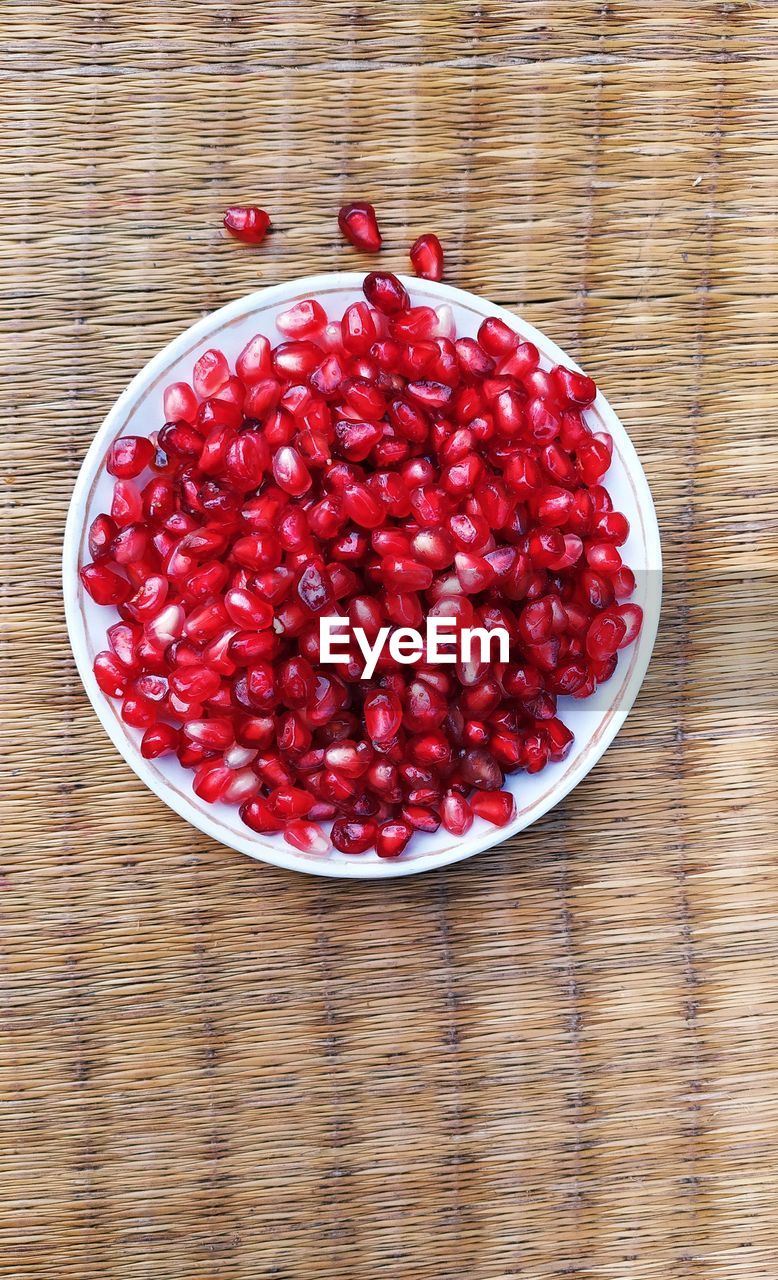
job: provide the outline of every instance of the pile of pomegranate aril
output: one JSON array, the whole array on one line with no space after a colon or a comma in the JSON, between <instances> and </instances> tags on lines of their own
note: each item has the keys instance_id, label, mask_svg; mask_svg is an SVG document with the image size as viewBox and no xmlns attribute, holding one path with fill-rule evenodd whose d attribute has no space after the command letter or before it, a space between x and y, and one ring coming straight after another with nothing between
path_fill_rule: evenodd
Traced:
<instances>
[{"instance_id":1,"label":"pile of pomegranate aril","mask_svg":"<svg viewBox=\"0 0 778 1280\"><path fill-rule=\"evenodd\" d=\"M573 738L557 711L561 694L584 699L615 672L618 651L637 638L643 613L630 599L636 580L619 553L630 531L602 483L611 460L611 437L591 430L584 416L597 391L591 379L564 367L542 370L538 350L495 316L483 321L476 338L457 337L449 307L413 306L404 285L390 273L373 272L364 279L364 297L335 319L313 298L278 316L279 344L257 334L230 367L221 351L208 350L195 362L191 383L176 382L164 392L164 423L153 438L126 437L113 443L105 463L115 481L111 509L93 521L82 581L93 600L118 612L93 669L102 692L121 701L121 719L142 732L140 750L147 760L172 753L194 774L193 789L202 800L237 805L245 825L260 833L280 832L302 851L400 856L416 831L465 834L477 816L501 827L516 811L504 777L522 770L532 774L568 755ZM453 618L457 627L505 628L510 638L509 662L397 665L385 646L369 681L356 642L338 664L321 663L320 619L343 615L372 642L382 626L422 628L427 617Z\"/></svg>"}]
</instances>

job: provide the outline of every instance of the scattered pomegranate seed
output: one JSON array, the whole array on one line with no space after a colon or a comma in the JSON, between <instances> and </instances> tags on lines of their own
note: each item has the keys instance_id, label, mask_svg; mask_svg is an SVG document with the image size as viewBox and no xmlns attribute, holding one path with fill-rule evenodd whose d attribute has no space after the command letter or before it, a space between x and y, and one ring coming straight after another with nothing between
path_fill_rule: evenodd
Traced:
<instances>
[{"instance_id":1,"label":"scattered pomegranate seed","mask_svg":"<svg viewBox=\"0 0 778 1280\"><path fill-rule=\"evenodd\" d=\"M355 202L342 206L338 215L338 223L343 236L355 247L365 252L376 253L381 249L382 240L374 207L366 202Z\"/></svg>"},{"instance_id":2,"label":"scattered pomegranate seed","mask_svg":"<svg viewBox=\"0 0 778 1280\"><path fill-rule=\"evenodd\" d=\"M331 844L343 854L398 858L418 831L465 835L476 817L504 827L516 811L504 778L521 770L531 774L567 757L573 742L558 699L588 697L616 671L619 650L637 639L643 611L630 600L636 578L621 556L630 528L602 485L614 446L607 432L593 433L585 418L597 386L575 370L541 368L538 350L495 316L483 321L475 338L457 336L450 307L414 306L399 278L375 271L340 319L329 317L318 299L304 299L278 316L279 344L256 334L232 367L216 348L199 355L190 380L167 387L156 437L122 436L109 449L105 467L114 480L110 511L93 519L81 581L94 602L114 610L105 649L94 658L95 681L139 735L141 755L150 760L170 754L193 773L193 790L202 801L235 805L251 831L282 834L294 849L322 856L332 847L319 823L332 820ZM343 616L370 641L399 628L421 628L426 618L452 618L456 627L504 628L510 639L509 662L473 658L437 667L421 656L402 664L384 648L368 680L354 639L336 664L322 665L320 619ZM381 242L371 206L353 205L341 212L345 235L374 252ZM412 246L414 269L434 279L443 271L439 241L428 234ZM232 233L254 235L263 220L233 218Z\"/></svg>"},{"instance_id":3,"label":"scattered pomegranate seed","mask_svg":"<svg viewBox=\"0 0 778 1280\"><path fill-rule=\"evenodd\" d=\"M267 232L271 225L270 218L266 212L257 206L231 206L226 209L223 219L223 225L234 237L246 243L253 244L260 244L265 239Z\"/></svg>"},{"instance_id":4,"label":"scattered pomegranate seed","mask_svg":"<svg viewBox=\"0 0 778 1280\"><path fill-rule=\"evenodd\" d=\"M427 233L420 236L411 247L409 255L416 275L434 281L440 281L443 276L444 259L442 245L437 236L431 233Z\"/></svg>"}]
</instances>

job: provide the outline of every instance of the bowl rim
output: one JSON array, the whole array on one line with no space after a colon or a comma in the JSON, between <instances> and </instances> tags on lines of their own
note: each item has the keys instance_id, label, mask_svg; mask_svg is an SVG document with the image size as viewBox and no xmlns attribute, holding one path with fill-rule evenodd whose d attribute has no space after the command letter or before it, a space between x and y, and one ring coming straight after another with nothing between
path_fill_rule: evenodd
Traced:
<instances>
[{"instance_id":1,"label":"bowl rim","mask_svg":"<svg viewBox=\"0 0 778 1280\"><path fill-rule=\"evenodd\" d=\"M474 828L455 845L410 859L336 862L308 855L281 841L253 847L250 839L236 834L226 841L221 826L192 805L153 770L121 727L96 682L82 630L79 603L83 591L78 574L79 549L86 520L90 490L100 472L110 435L127 410L175 362L194 346L260 307L264 309L287 302L291 296L313 296L334 289L361 293L366 271L348 271L297 277L247 293L195 321L148 360L116 399L92 439L78 473L69 506L64 534L62 560L65 613L70 643L84 689L105 731L130 768L170 809L210 838L260 861L288 870L337 879L381 880L426 872L456 863L505 842L540 819L565 798L597 763L622 727L640 689L653 652L660 616L662 560L660 533L652 495L642 464L624 425L599 390L593 408L617 440L619 455L631 482L644 525L647 563L657 575L656 608L647 614L633 651L629 674L603 726L582 751L577 766L566 771L528 813L519 812L513 822L504 827ZM580 366L548 336L512 312L472 292L451 285L396 273L409 292L429 298L434 305L447 303L500 318L524 339L535 343L545 357L580 371Z\"/></svg>"}]
</instances>

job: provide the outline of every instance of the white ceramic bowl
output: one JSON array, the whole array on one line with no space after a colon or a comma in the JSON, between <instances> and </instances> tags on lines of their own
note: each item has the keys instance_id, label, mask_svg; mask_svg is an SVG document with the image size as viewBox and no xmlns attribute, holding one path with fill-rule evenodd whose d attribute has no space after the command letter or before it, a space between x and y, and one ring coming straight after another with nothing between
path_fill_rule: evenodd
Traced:
<instances>
[{"instance_id":1,"label":"white ceramic bowl","mask_svg":"<svg viewBox=\"0 0 778 1280\"><path fill-rule=\"evenodd\" d=\"M632 527L623 558L635 570L638 584L635 600L644 607L645 619L638 641L621 653L616 674L588 700L561 699L561 716L576 735L570 756L534 775L517 774L506 781L516 796L517 814L510 827L496 828L478 818L466 836L455 838L443 829L432 835L416 834L407 852L397 860L380 860L376 855L348 856L336 851L320 857L294 850L280 836L255 834L241 822L236 808L202 802L191 789L192 774L169 757L147 762L139 753L140 733L121 722L118 706L99 691L92 669L95 654L106 647L105 632L112 619L109 611L94 604L81 587L77 569L89 560L86 534L96 514L109 508L112 482L102 465L112 440L127 434L148 435L162 424L162 389L173 380L189 380L193 363L205 348L222 348L231 363L251 336L260 331L278 342L274 316L301 298L318 297L331 316L339 316L347 304L362 297L360 271L313 276L266 288L231 303L193 325L148 362L116 401L92 442L77 479L66 525L63 569L66 616L72 646L83 685L104 728L131 768L166 804L203 833L258 860L295 870L326 876L374 879L413 874L456 862L515 836L563 799L598 761L624 722L643 680L655 640L661 593L661 550L655 511L647 481L628 434L602 394L587 413L589 423L610 432L614 441L613 463L605 480L616 507L626 514ZM559 362L577 368L565 353L544 335L509 312L449 285L402 277L415 304L451 305L459 336L474 336L484 316L496 315L540 348L543 368Z\"/></svg>"}]
</instances>

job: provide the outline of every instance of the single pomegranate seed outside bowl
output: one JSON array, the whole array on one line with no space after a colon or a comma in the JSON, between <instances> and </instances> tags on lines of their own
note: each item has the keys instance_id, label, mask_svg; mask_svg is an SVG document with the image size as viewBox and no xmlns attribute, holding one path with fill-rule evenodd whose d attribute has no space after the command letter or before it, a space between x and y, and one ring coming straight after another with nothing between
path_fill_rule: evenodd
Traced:
<instances>
[{"instance_id":1,"label":"single pomegranate seed outside bowl","mask_svg":"<svg viewBox=\"0 0 778 1280\"><path fill-rule=\"evenodd\" d=\"M152 359L113 406L88 451L71 500L64 547L64 593L69 634L84 689L115 746L150 789L200 832L259 861L323 876L374 879L436 869L512 839L565 797L600 758L628 714L648 665L658 622L662 556L651 493L628 434L590 377L540 332L486 301L442 283L439 244L430 232L412 247L415 276L396 275L383 260L380 271L315 276L262 290L229 304L193 326ZM345 236L370 253L381 247L376 218L368 207L350 206L340 220ZM425 629L450 618L457 660L436 663ZM229 210L231 233L258 244L268 226L249 209ZM507 651L465 653L459 646L471 630L503 633ZM337 617L343 644L327 662L329 623ZM358 637L375 652L369 669Z\"/></svg>"}]
</instances>

